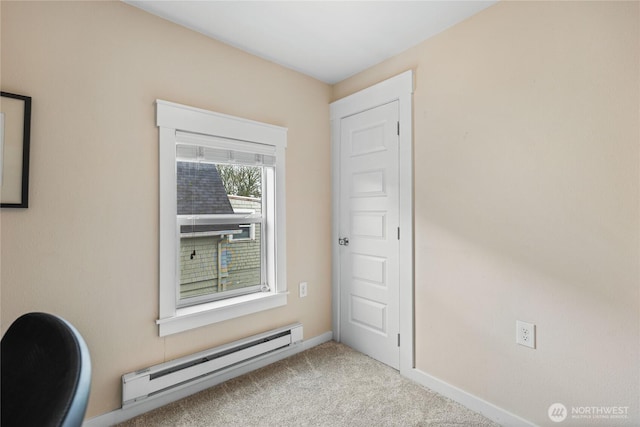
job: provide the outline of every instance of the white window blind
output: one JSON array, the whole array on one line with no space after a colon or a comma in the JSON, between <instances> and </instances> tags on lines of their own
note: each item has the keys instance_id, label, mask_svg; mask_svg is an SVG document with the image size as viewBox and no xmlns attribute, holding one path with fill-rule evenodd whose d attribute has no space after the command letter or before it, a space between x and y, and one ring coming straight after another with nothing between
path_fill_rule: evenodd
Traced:
<instances>
[{"instance_id":1,"label":"white window blind","mask_svg":"<svg viewBox=\"0 0 640 427\"><path fill-rule=\"evenodd\" d=\"M176 157L177 161L206 162L222 164L236 164L254 166L275 166L276 162L276 147L271 145L253 143L253 142L240 141L210 136L196 134L180 131L176 131Z\"/></svg>"}]
</instances>

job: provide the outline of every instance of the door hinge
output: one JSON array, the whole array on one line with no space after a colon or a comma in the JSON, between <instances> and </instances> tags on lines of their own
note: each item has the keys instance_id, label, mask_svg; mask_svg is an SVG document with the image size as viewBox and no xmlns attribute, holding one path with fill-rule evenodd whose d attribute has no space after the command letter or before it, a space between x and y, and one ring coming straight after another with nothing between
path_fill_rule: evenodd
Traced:
<instances>
[{"instance_id":1,"label":"door hinge","mask_svg":"<svg viewBox=\"0 0 640 427\"><path fill-rule=\"evenodd\" d=\"M399 137L400 133L400 124L398 120L397 125L397 134Z\"/></svg>"},{"instance_id":2,"label":"door hinge","mask_svg":"<svg viewBox=\"0 0 640 427\"><path fill-rule=\"evenodd\" d=\"M397 239L400 240L400 227L397 227Z\"/></svg>"},{"instance_id":3,"label":"door hinge","mask_svg":"<svg viewBox=\"0 0 640 427\"><path fill-rule=\"evenodd\" d=\"M400 334L397 334L397 346L400 347Z\"/></svg>"}]
</instances>

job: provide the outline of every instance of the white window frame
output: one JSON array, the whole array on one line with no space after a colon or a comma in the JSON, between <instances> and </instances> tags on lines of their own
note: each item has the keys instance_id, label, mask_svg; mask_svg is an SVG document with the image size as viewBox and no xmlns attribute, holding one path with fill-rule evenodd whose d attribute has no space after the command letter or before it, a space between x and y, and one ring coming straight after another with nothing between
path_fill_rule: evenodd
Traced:
<instances>
[{"instance_id":1,"label":"white window frame","mask_svg":"<svg viewBox=\"0 0 640 427\"><path fill-rule=\"evenodd\" d=\"M159 335L164 336L286 305L287 301L286 270L285 163L285 152L287 141L287 128L262 123L156 99L157 114L156 123L159 128L159 235L160 239L159 264L159 318L156 322L159 327ZM273 266L273 277L269 278L270 288L268 292L253 293L181 308L177 307L177 292L179 284L179 236L177 231L176 137L178 131L188 132L205 136L273 146L276 151L275 180L275 206L265 206L273 213L274 225L262 231L266 239L275 242L274 249L266 252L266 262Z\"/></svg>"}]
</instances>

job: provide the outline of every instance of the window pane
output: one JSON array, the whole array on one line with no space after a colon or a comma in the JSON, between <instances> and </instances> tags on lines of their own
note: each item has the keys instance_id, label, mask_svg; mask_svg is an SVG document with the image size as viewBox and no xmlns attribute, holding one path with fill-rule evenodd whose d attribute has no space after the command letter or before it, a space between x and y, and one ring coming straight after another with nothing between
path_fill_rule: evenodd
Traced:
<instances>
[{"instance_id":1,"label":"window pane","mask_svg":"<svg viewBox=\"0 0 640 427\"><path fill-rule=\"evenodd\" d=\"M263 247L261 235L263 179L263 166L241 166L189 161L177 161L177 213L182 219L179 226L180 240L180 303L188 306L190 298L201 297L193 303L201 303L203 298L217 299L236 295L240 292L258 292L263 281ZM257 223L248 224L246 219L239 216L238 221L229 221L230 215L258 216ZM193 215L200 216L197 224L195 219L185 222L183 218ZM224 216L226 220L216 219Z\"/></svg>"}]
</instances>

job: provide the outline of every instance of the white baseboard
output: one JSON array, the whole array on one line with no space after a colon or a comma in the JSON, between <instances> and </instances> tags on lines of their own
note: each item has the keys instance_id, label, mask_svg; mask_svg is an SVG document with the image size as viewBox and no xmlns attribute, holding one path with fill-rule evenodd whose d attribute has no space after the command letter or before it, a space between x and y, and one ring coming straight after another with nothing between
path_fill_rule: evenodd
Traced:
<instances>
[{"instance_id":1,"label":"white baseboard","mask_svg":"<svg viewBox=\"0 0 640 427\"><path fill-rule=\"evenodd\" d=\"M305 340L301 343L238 367L231 368L216 376L184 388L158 395L151 399L139 402L98 416L84 421L83 427L103 427L112 426L147 412L158 408L226 381L289 357L300 352L329 341L333 338L333 333L330 331L318 336Z\"/></svg>"},{"instance_id":2,"label":"white baseboard","mask_svg":"<svg viewBox=\"0 0 640 427\"><path fill-rule=\"evenodd\" d=\"M503 426L510 427L535 427L535 424L505 410L497 406L461 389L445 382L424 372L414 368L408 371L406 376L417 383L459 403L473 411L477 412Z\"/></svg>"}]
</instances>

